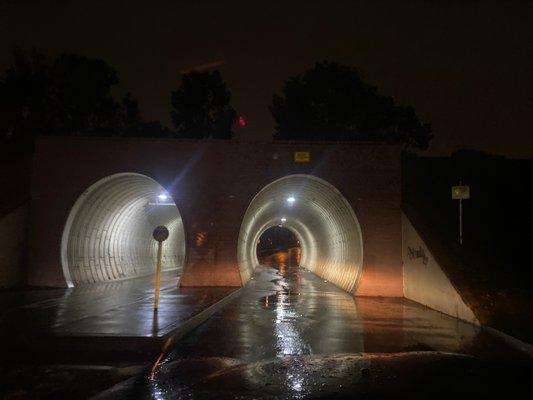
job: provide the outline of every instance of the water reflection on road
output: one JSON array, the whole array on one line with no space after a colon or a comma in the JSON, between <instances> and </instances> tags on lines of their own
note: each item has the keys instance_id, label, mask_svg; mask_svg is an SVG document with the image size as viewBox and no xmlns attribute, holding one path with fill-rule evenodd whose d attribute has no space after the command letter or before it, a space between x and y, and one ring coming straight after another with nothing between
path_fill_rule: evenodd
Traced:
<instances>
[{"instance_id":1,"label":"water reflection on road","mask_svg":"<svg viewBox=\"0 0 533 400\"><path fill-rule=\"evenodd\" d=\"M370 352L391 352L415 349L430 349L455 352L461 352L470 342L477 333L477 328L404 299L355 298L292 262L296 255L279 252L264 260L264 265L256 269L253 279L244 289L241 296L179 343L170 358L189 357L226 357L237 358L245 362L252 362L277 357L318 354L332 354Z\"/></svg>"},{"instance_id":2,"label":"water reflection on road","mask_svg":"<svg viewBox=\"0 0 533 400\"><path fill-rule=\"evenodd\" d=\"M252 279L239 297L177 344L163 364L159 374L155 374L150 385L152 398L162 398L180 393L189 380L198 380L201 375L213 377L212 371L233 370L231 365L248 365L238 373L237 385L256 387L269 386L266 368L274 368L279 392L290 393L294 398L307 397L317 378L317 373L310 372L324 369L316 364L317 356L325 358L348 354L395 352L419 350L435 350L451 352L464 352L477 333L477 328L403 299L355 298L296 264L297 252L279 252L263 260L263 266L257 268ZM361 358L357 368L364 368L369 361ZM351 369L353 363L335 363L337 370L341 364ZM318 378L330 376L327 372L321 371ZM265 360L279 360L269 364L265 364Z\"/></svg>"}]
</instances>

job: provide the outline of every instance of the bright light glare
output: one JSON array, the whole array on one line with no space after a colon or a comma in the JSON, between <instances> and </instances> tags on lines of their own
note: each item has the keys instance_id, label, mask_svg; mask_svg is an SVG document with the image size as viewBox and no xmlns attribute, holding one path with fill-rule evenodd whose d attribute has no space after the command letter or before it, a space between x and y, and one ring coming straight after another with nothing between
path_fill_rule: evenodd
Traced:
<instances>
[{"instance_id":1,"label":"bright light glare","mask_svg":"<svg viewBox=\"0 0 533 400\"><path fill-rule=\"evenodd\" d=\"M159 194L158 197L158 199L163 201L168 199L168 196L167 195L162 193L163 194Z\"/></svg>"},{"instance_id":2,"label":"bright light glare","mask_svg":"<svg viewBox=\"0 0 533 400\"><path fill-rule=\"evenodd\" d=\"M286 222L286 218L284 217L282 217L281 220L281 222Z\"/></svg>"},{"instance_id":3,"label":"bright light glare","mask_svg":"<svg viewBox=\"0 0 533 400\"><path fill-rule=\"evenodd\" d=\"M287 202L291 204L295 202L296 199L292 196L287 198Z\"/></svg>"}]
</instances>

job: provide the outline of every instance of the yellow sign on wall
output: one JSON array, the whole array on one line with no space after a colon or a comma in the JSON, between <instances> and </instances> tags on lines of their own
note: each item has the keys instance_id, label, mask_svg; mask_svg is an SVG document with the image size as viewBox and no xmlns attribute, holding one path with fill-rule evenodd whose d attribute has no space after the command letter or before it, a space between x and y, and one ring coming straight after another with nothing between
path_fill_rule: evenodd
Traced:
<instances>
[{"instance_id":1,"label":"yellow sign on wall","mask_svg":"<svg viewBox=\"0 0 533 400\"><path fill-rule=\"evenodd\" d=\"M299 152L294 152L294 162L299 162L301 163L306 162L310 162L310 152L306 151L297 151Z\"/></svg>"}]
</instances>

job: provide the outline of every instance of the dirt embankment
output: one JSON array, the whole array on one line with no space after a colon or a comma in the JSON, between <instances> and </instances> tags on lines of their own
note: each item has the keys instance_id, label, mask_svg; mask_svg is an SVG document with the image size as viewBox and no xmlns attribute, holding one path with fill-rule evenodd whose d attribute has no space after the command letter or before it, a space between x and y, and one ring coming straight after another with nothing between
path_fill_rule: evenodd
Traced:
<instances>
[{"instance_id":1,"label":"dirt embankment","mask_svg":"<svg viewBox=\"0 0 533 400\"><path fill-rule=\"evenodd\" d=\"M452 282L483 324L490 326L533 344L533 310L530 306L533 300L533 249L530 242L530 227L527 221L533 220L533 214L530 207L532 188L531 177L533 172L533 160L515 160L492 156L477 152L459 152L450 157L432 158L405 156L403 162L403 209L419 231ZM458 242L458 202L451 199L451 186L460 182L470 186L471 198L463 201L464 241L462 247Z\"/></svg>"}]
</instances>

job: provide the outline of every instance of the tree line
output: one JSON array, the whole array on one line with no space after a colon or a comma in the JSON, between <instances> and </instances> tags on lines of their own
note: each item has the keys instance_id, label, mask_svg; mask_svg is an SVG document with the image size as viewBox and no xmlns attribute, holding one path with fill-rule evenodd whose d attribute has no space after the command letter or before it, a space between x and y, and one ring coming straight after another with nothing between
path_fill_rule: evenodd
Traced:
<instances>
[{"instance_id":1,"label":"tree line","mask_svg":"<svg viewBox=\"0 0 533 400\"><path fill-rule=\"evenodd\" d=\"M180 86L170 94L172 129L156 121L145 121L137 101L130 92L117 99L111 92L119 82L117 71L103 60L72 54L63 54L50 61L39 51L25 52L19 49L14 51L13 64L0 76L0 136L3 140L27 142L37 135L61 135L202 138L231 139L239 115L231 104L231 93L218 70L183 74ZM365 82L357 68L327 61L319 62L300 75L286 79L280 94L274 93L270 110L275 122L273 140L397 141L409 148L427 148L432 137L431 125L421 122L413 107L397 105L392 98L380 94L377 88Z\"/></svg>"}]
</instances>

